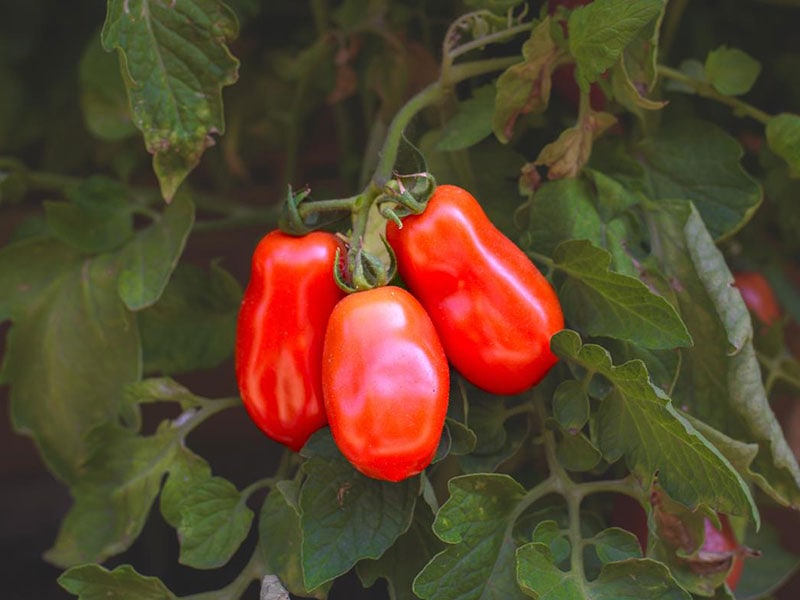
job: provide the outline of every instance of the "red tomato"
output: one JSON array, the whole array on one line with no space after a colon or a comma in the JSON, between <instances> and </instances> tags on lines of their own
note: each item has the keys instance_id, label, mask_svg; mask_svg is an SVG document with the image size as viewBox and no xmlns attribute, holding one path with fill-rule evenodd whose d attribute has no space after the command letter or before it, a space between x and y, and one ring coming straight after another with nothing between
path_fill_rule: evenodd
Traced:
<instances>
[{"instance_id":1,"label":"red tomato","mask_svg":"<svg viewBox=\"0 0 800 600\"><path fill-rule=\"evenodd\" d=\"M571 63L561 66L555 69L552 75L552 88L556 94L575 108L579 107L580 97L580 91L577 83L575 79L575 63ZM599 85L593 82L590 86L590 105L593 110L598 111L604 110L606 103L606 97Z\"/></svg>"},{"instance_id":2,"label":"red tomato","mask_svg":"<svg viewBox=\"0 0 800 600\"><path fill-rule=\"evenodd\" d=\"M449 397L449 373L447 360L431 320L419 302L405 290L390 286L351 294L336 305L329 321L324 346L322 374L325 405L333 437L342 454L360 471L370 477L391 481L399 481L421 472L433 460L443 428Z\"/></svg>"},{"instance_id":3,"label":"red tomato","mask_svg":"<svg viewBox=\"0 0 800 600\"><path fill-rule=\"evenodd\" d=\"M550 337L564 327L562 310L553 288L523 252L491 223L475 198L463 189L450 185L437 187L423 214L405 217L401 228L390 221L387 226L387 237L397 256L398 269L405 282L430 315L451 363L467 379L480 388L496 394L512 394L521 392L538 383L558 360L549 348Z\"/></svg>"},{"instance_id":4,"label":"red tomato","mask_svg":"<svg viewBox=\"0 0 800 600\"><path fill-rule=\"evenodd\" d=\"M777 299L769 283L761 273L752 271L743 271L734 274L734 284L739 290L748 309L756 315L760 321L769 326L780 319L781 315Z\"/></svg>"},{"instance_id":5,"label":"red tomato","mask_svg":"<svg viewBox=\"0 0 800 600\"><path fill-rule=\"evenodd\" d=\"M255 424L271 438L297 451L304 445L310 435L327 423L322 393L321 370L323 340L328 319L335 305L345 295L334 282L333 273L336 251L343 246L333 234L314 232L302 237L293 237L275 230L265 236L256 248L252 260L251 278L245 291L238 318L236 348L236 374L243 403Z\"/></svg>"}]
</instances>

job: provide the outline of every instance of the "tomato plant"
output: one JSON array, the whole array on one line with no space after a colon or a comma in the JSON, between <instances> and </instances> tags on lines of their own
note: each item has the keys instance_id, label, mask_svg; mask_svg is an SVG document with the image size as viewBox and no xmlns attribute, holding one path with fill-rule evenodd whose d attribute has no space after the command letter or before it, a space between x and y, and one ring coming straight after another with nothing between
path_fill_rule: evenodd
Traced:
<instances>
[{"instance_id":1,"label":"tomato plant","mask_svg":"<svg viewBox=\"0 0 800 600\"><path fill-rule=\"evenodd\" d=\"M800 117L798 9L796 0L669 1L665 0L444 0L440 2L200 0L68 2L0 2L0 406L9 408L0 433L5 596L182 599L285 597L447 600L497 597L634 598L792 599L798 594L800 508L798 324ZM650 507L647 557L615 519L613 497ZM748 300L742 269L765 276L778 302ZM733 528L740 547L703 551L701 541L720 538L703 519ZM665 496L658 511L649 503L656 484Z\"/></svg>"},{"instance_id":2,"label":"tomato plant","mask_svg":"<svg viewBox=\"0 0 800 600\"><path fill-rule=\"evenodd\" d=\"M333 438L344 455L359 471L377 479L399 481L421 472L433 460L442 432L449 396L449 372L446 358L432 323L422 307L408 292L392 285L354 294L341 301L333 311L325 337L323 372L323 390Z\"/></svg>"},{"instance_id":3,"label":"tomato plant","mask_svg":"<svg viewBox=\"0 0 800 600\"><path fill-rule=\"evenodd\" d=\"M236 374L243 403L256 425L270 437L296 451L304 445L309 436L327 423L322 393L322 348L328 319L335 305L345 295L337 286L333 276L336 257L342 246L333 234L317 232L301 237L294 237L274 230L260 241L253 255L251 276L244 294L238 320L236 346Z\"/></svg>"},{"instance_id":4,"label":"tomato plant","mask_svg":"<svg viewBox=\"0 0 800 600\"><path fill-rule=\"evenodd\" d=\"M387 238L397 254L398 269L403 279L425 307L436 326L449 359L458 371L477 386L496 394L514 394L529 388L541 380L557 361L549 346L551 336L563 328L563 316L557 296L551 286L527 256L510 240L491 224L475 198L458 186L443 185L436 188L423 214L406 216L401 225L388 223Z\"/></svg>"}]
</instances>

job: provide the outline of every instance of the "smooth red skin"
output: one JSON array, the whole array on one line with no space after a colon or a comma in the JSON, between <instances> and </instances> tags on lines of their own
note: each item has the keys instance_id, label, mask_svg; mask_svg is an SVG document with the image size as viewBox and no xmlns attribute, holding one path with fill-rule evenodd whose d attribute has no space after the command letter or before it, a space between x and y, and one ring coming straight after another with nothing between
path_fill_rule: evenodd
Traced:
<instances>
[{"instance_id":1,"label":"smooth red skin","mask_svg":"<svg viewBox=\"0 0 800 600\"><path fill-rule=\"evenodd\" d=\"M351 294L338 304L331 315L325 339L322 375L324 396L331 432L340 451L357 469L369 477L396 482L417 474L430 464L438 447L447 410L449 391L449 366L433 325L421 304L405 290L391 286Z\"/></svg>"},{"instance_id":2,"label":"smooth red skin","mask_svg":"<svg viewBox=\"0 0 800 600\"><path fill-rule=\"evenodd\" d=\"M761 273L749 271L734 273L734 284L739 290L748 309L755 314L762 323L770 325L779 320L781 316L779 305L776 297L769 283Z\"/></svg>"},{"instance_id":3,"label":"smooth red skin","mask_svg":"<svg viewBox=\"0 0 800 600\"><path fill-rule=\"evenodd\" d=\"M387 238L396 253L399 272L409 288L427 310L438 332L448 358L455 368L474 385L495 394L514 394L524 391L539 382L557 361L549 346L550 338L564 326L562 309L553 288L519 247L492 225L475 198L463 189L450 185L442 185L436 188L423 214L405 217L401 229L391 222L387 226Z\"/></svg>"},{"instance_id":4,"label":"smooth red skin","mask_svg":"<svg viewBox=\"0 0 800 600\"><path fill-rule=\"evenodd\" d=\"M640 504L628 496L615 496L612 512L611 523L635 534L639 542L644 556L647 552L648 534L647 514ZM718 552L736 551L740 546L734 534L729 520L725 514L718 514L723 529L717 530L709 519L704 520L705 537L703 547L703 551ZM732 566L726 578L726 583L732 591L736 588L740 579L744 563L743 558L738 554L733 557Z\"/></svg>"},{"instance_id":5,"label":"smooth red skin","mask_svg":"<svg viewBox=\"0 0 800 600\"><path fill-rule=\"evenodd\" d=\"M323 342L328 319L335 305L344 295L335 282L333 273L336 251L342 244L330 233L314 232L302 237L294 237L274 230L261 240L252 257L251 278L245 291L238 318L236 346L236 374L243 403L253 421L266 435L298 452L311 435L326 424L321 375Z\"/></svg>"}]
</instances>

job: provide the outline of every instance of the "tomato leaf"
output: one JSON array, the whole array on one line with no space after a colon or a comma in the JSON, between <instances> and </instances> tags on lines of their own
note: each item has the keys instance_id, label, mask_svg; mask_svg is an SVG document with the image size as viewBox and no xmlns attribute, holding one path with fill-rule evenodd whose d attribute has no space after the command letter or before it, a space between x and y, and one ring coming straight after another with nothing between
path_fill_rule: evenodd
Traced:
<instances>
[{"instance_id":1,"label":"tomato leaf","mask_svg":"<svg viewBox=\"0 0 800 600\"><path fill-rule=\"evenodd\" d=\"M682 350L682 367L673 396L679 405L714 428L740 441L759 444L759 452L750 467L770 483L763 490L783 504L800 505L800 469L769 404L761 378L761 373L751 340L753 333L749 315L740 294L732 286L733 278L722 255L693 206L684 202L662 203L662 209L653 215L651 234L658 245L658 262L663 272L673 283L673 289L684 320L695 341L695 346Z\"/></svg>"},{"instance_id":2,"label":"tomato leaf","mask_svg":"<svg viewBox=\"0 0 800 600\"><path fill-rule=\"evenodd\" d=\"M179 528L182 519L181 508L184 497L188 495L195 486L203 483L211 478L211 468L205 460L184 446L178 449L171 463L168 476L161 491L159 507L166 522L175 529Z\"/></svg>"},{"instance_id":3,"label":"tomato leaf","mask_svg":"<svg viewBox=\"0 0 800 600\"><path fill-rule=\"evenodd\" d=\"M433 515L429 507L424 503L417 503L414 518L409 529L399 537L395 543L379 559L366 559L359 562L356 567L358 575L365 587L371 587L380 577L386 580L390 590L390 597L394 600L413 600L417 598L412 589L414 578L442 547L442 542L432 533Z\"/></svg>"},{"instance_id":4,"label":"tomato leaf","mask_svg":"<svg viewBox=\"0 0 800 600\"><path fill-rule=\"evenodd\" d=\"M46 553L46 558L57 565L68 566L84 562L99 562L127 549L139 535L161 486L161 480L169 468L178 447L179 431L165 422L154 435L145 437L113 424L102 425L91 431L87 437L90 453L85 469L85 475L70 489L75 501L64 519L54 546Z\"/></svg>"},{"instance_id":5,"label":"tomato leaf","mask_svg":"<svg viewBox=\"0 0 800 600\"><path fill-rule=\"evenodd\" d=\"M300 491L299 503L303 536L302 547L302 561L305 588L312 590L346 572L362 559L380 557L410 525L420 486L420 477L413 477L398 483L381 481L367 477L356 471L338 451L327 428L310 437L303 450L303 455L310 458L302 465L307 476ZM363 518L364 514L383 515L378 523Z\"/></svg>"},{"instance_id":6,"label":"tomato leaf","mask_svg":"<svg viewBox=\"0 0 800 600\"><path fill-rule=\"evenodd\" d=\"M456 112L441 131L437 147L438 151L453 151L465 149L478 143L492 133L492 123L494 111L495 93L494 85L484 85L474 90L471 98L465 100L458 105Z\"/></svg>"},{"instance_id":7,"label":"tomato leaf","mask_svg":"<svg viewBox=\"0 0 800 600\"><path fill-rule=\"evenodd\" d=\"M766 520L757 532L752 527L748 529L743 541L748 547L758 550L761 554L760 558L746 560L741 579L736 588L736 598L742 600L753 600L766 597L775 592L788 581L790 577L796 573L800 567L800 556L794 553L790 553L781 543L781 531L776 526L781 527L781 522L777 520L775 525Z\"/></svg>"},{"instance_id":8,"label":"tomato leaf","mask_svg":"<svg viewBox=\"0 0 800 600\"><path fill-rule=\"evenodd\" d=\"M598 557L603 564L611 563L629 559L642 558L642 550L638 538L632 532L616 527L612 527L604 530L597 534L591 541Z\"/></svg>"},{"instance_id":9,"label":"tomato leaf","mask_svg":"<svg viewBox=\"0 0 800 600\"><path fill-rule=\"evenodd\" d=\"M499 474L477 474L456 477L450 480L448 485L450 496L437 514L433 526L435 534L450 546L435 556L418 575L414 582L414 592L425 600L447 600L458 597L463 600L494 599L512 600L525 598L516 583L514 554L517 545L512 536L513 511L524 495L524 489L510 476Z\"/></svg>"},{"instance_id":10,"label":"tomato leaf","mask_svg":"<svg viewBox=\"0 0 800 600\"><path fill-rule=\"evenodd\" d=\"M211 477L189 488L179 505L181 519L177 529L181 547L179 560L182 564L200 569L208 569L220 567L226 564L237 550L248 534L254 513L245 504L247 498L240 493L232 483L221 477Z\"/></svg>"},{"instance_id":11,"label":"tomato leaf","mask_svg":"<svg viewBox=\"0 0 800 600\"><path fill-rule=\"evenodd\" d=\"M800 114L783 113L770 119L766 127L766 136L770 149L786 161L789 165L790 173L793 177L800 177Z\"/></svg>"},{"instance_id":12,"label":"tomato leaf","mask_svg":"<svg viewBox=\"0 0 800 600\"><path fill-rule=\"evenodd\" d=\"M497 139L504 143L510 141L516 121L524 114L543 112L547 107L550 98L552 72L556 65L556 61L563 55L563 51L557 46L550 33L551 24L549 18L545 18L533 28L530 37L522 47L523 61L510 67L497 79L496 86L497 90L494 102L494 112L492 127Z\"/></svg>"},{"instance_id":13,"label":"tomato leaf","mask_svg":"<svg viewBox=\"0 0 800 600\"><path fill-rule=\"evenodd\" d=\"M208 273L190 264L179 264L158 302L138 313L139 319L145 372L178 373L214 367L231 355L234 345L237 317L242 295L241 287L231 274L216 264L212 264Z\"/></svg>"},{"instance_id":14,"label":"tomato leaf","mask_svg":"<svg viewBox=\"0 0 800 600\"><path fill-rule=\"evenodd\" d=\"M194 205L188 197L182 195L166 208L160 218L154 223L136 235L121 251L121 270L118 282L119 295L130 310L140 310L154 304L162 294L182 253L194 222Z\"/></svg>"},{"instance_id":15,"label":"tomato leaf","mask_svg":"<svg viewBox=\"0 0 800 600\"><path fill-rule=\"evenodd\" d=\"M221 87L234 83L238 77L238 62L230 53L226 44L237 36L238 25L234 15L223 3L216 0L182 0L178 3L149 0L109 0L102 36L103 47L108 51L119 49L123 75L135 124L143 133L148 151L154 155L153 164L164 198L170 201L183 180L198 163L205 149L214 143L212 135L225 132L221 93Z\"/></svg>"},{"instance_id":16,"label":"tomato leaf","mask_svg":"<svg viewBox=\"0 0 800 600\"><path fill-rule=\"evenodd\" d=\"M107 600L111 598L118 600L173 600L177 598L158 578L140 575L131 565L122 565L110 571L100 565L84 565L69 569L59 577L58 582L64 589L73 594L78 596L79 600Z\"/></svg>"},{"instance_id":17,"label":"tomato leaf","mask_svg":"<svg viewBox=\"0 0 800 600\"><path fill-rule=\"evenodd\" d=\"M49 201L44 203L46 221L50 232L58 239L81 251L92 254L110 251L123 244L134 233L131 213L127 200L127 190L120 182L98 176L83 180L66 192L71 202L59 202Z\"/></svg>"},{"instance_id":18,"label":"tomato leaf","mask_svg":"<svg viewBox=\"0 0 800 600\"><path fill-rule=\"evenodd\" d=\"M13 293L1 295L0 315L15 320L7 338L2 380L11 385L11 416L15 429L33 437L43 458L54 475L68 483L76 482L87 456L87 447L83 436L96 425L116 418L122 409L125 385L140 378L140 344L135 321L116 295L117 268L111 256L80 259L65 245L47 240L32 238L4 248L0 254L0 285Z\"/></svg>"},{"instance_id":19,"label":"tomato leaf","mask_svg":"<svg viewBox=\"0 0 800 600\"><path fill-rule=\"evenodd\" d=\"M572 11L568 21L569 41L569 49L577 64L578 77L590 83L598 80L604 71L613 66L629 43L633 41L644 27L658 16L664 7L664 0L643 0L636 2L625 0L596 0L585 6L579 7Z\"/></svg>"},{"instance_id":20,"label":"tomato leaf","mask_svg":"<svg viewBox=\"0 0 800 600\"><path fill-rule=\"evenodd\" d=\"M297 483L288 480L279 482L269 493L262 507L259 519L259 532L260 546L267 570L277 576L289 592L304 597L326 598L331 582L323 584L313 591L307 590L303 580L301 553L302 534L298 501L299 489Z\"/></svg>"},{"instance_id":21,"label":"tomato leaf","mask_svg":"<svg viewBox=\"0 0 800 600\"><path fill-rule=\"evenodd\" d=\"M554 253L554 261L558 269L567 274L567 279L560 288L559 295L567 321L590 335L615 337L652 349L662 349L690 346L692 339L677 312L664 298L654 293L639 279L609 271L610 254L583 239L561 243Z\"/></svg>"},{"instance_id":22,"label":"tomato leaf","mask_svg":"<svg viewBox=\"0 0 800 600\"><path fill-rule=\"evenodd\" d=\"M117 57L103 50L99 33L92 36L81 57L79 66L80 100L84 120L91 133L102 140L115 141L128 138L137 132L131 117L131 111L124 83L121 75Z\"/></svg>"},{"instance_id":23,"label":"tomato leaf","mask_svg":"<svg viewBox=\"0 0 800 600\"><path fill-rule=\"evenodd\" d=\"M560 464L567 470L579 472L588 471L595 468L599 464L603 457L602 453L582 431L570 431L563 428L556 422L550 421L551 425L561 433L557 441L556 456Z\"/></svg>"},{"instance_id":24,"label":"tomato leaf","mask_svg":"<svg viewBox=\"0 0 800 600\"><path fill-rule=\"evenodd\" d=\"M646 139L639 145L639 158L645 168L649 195L655 199L688 199L694 202L713 237L718 240L732 235L750 219L761 202L762 194L760 186L741 166L742 149L736 140L717 126L706 121L684 119L665 126L653 136ZM692 152L684 151L691 146Z\"/></svg>"},{"instance_id":25,"label":"tomato leaf","mask_svg":"<svg viewBox=\"0 0 800 600\"><path fill-rule=\"evenodd\" d=\"M517 576L520 586L534 597L552 600L566 600L574 598L584 598L588 600L641 600L645 598L657 598L661 600L690 600L691 596L686 591L682 590L671 576L665 565L651 559L629 559L604 565L598 578L589 582L585 581L583 575L574 571L566 573L557 567L550 549L542 543L531 543L519 548L517 552Z\"/></svg>"},{"instance_id":26,"label":"tomato leaf","mask_svg":"<svg viewBox=\"0 0 800 600\"><path fill-rule=\"evenodd\" d=\"M582 345L579 336L574 331L566 330L555 335L551 343L555 353L565 360L602 375L611 383L612 389L602 400L596 416L596 443L611 464L624 456L628 467L642 482L645 489L649 488L657 471L659 483L670 497L693 509L702 504L730 514L749 515L758 521L758 514L747 486L723 455L674 409L669 398L651 383L644 364L640 361L633 361L617 366L613 365L608 351L594 344Z\"/></svg>"},{"instance_id":27,"label":"tomato leaf","mask_svg":"<svg viewBox=\"0 0 800 600\"><path fill-rule=\"evenodd\" d=\"M736 96L746 94L756 82L761 70L761 64L742 50L723 45L708 53L705 63L705 72L708 80L718 92L728 96Z\"/></svg>"}]
</instances>

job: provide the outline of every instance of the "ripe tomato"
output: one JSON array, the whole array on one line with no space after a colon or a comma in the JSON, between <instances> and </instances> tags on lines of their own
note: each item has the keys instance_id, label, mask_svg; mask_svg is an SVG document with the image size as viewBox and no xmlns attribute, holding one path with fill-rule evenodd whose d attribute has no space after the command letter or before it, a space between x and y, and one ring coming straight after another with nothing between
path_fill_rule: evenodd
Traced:
<instances>
[{"instance_id":1,"label":"ripe tomato","mask_svg":"<svg viewBox=\"0 0 800 600\"><path fill-rule=\"evenodd\" d=\"M734 274L734 283L739 290L748 309L756 315L760 321L768 326L779 320L781 315L777 299L769 283L761 273L752 271L742 271Z\"/></svg>"},{"instance_id":2,"label":"ripe tomato","mask_svg":"<svg viewBox=\"0 0 800 600\"><path fill-rule=\"evenodd\" d=\"M447 360L433 325L419 302L405 290L390 286L351 294L335 306L329 321L324 344L322 375L325 405L333 437L342 454L360 471L370 477L391 481L399 481L422 471L433 459L442 432L449 397L449 373Z\"/></svg>"},{"instance_id":3,"label":"ripe tomato","mask_svg":"<svg viewBox=\"0 0 800 600\"><path fill-rule=\"evenodd\" d=\"M274 230L261 240L253 254L251 276L244 295L238 318L235 360L237 378L243 403L255 424L270 437L296 451L303 446L311 434L326 424L321 377L322 350L326 325L334 306L344 295L333 279L333 268L337 249L343 245L330 233L314 232L302 237L294 237Z\"/></svg>"},{"instance_id":4,"label":"ripe tomato","mask_svg":"<svg viewBox=\"0 0 800 600\"><path fill-rule=\"evenodd\" d=\"M701 553L707 553L712 556L716 554L723 555L732 555L732 562L726 578L726 582L731 590L735 590L741 576L744 561L742 555L739 551L741 547L734 534L727 515L719 514L721 530L716 529L710 520L706 518L704 522L705 537Z\"/></svg>"},{"instance_id":5,"label":"ripe tomato","mask_svg":"<svg viewBox=\"0 0 800 600\"><path fill-rule=\"evenodd\" d=\"M436 189L423 214L405 217L401 228L390 221L387 226L387 237L397 256L398 269L405 282L430 315L451 363L467 379L480 388L496 394L515 394L537 384L558 360L549 348L550 337L564 327L562 310L553 288L523 252L491 223L475 198L463 189L450 185L442 185Z\"/></svg>"}]
</instances>

